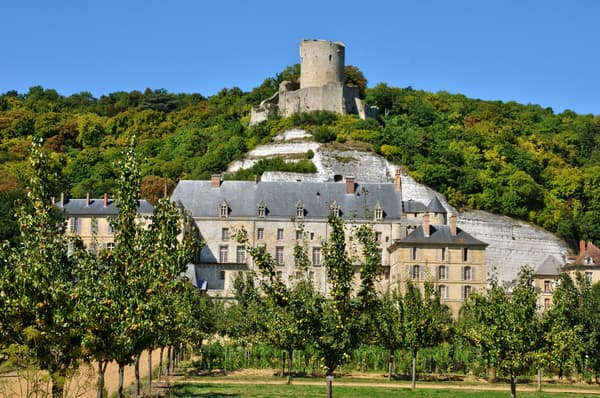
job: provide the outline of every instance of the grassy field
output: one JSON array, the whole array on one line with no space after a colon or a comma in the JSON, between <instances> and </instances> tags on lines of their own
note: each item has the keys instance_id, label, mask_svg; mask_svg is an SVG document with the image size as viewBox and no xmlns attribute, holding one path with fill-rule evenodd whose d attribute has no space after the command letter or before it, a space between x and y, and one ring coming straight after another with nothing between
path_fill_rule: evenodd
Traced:
<instances>
[{"instance_id":1,"label":"grassy field","mask_svg":"<svg viewBox=\"0 0 600 398\"><path fill-rule=\"evenodd\" d=\"M202 397L206 398L213 397L300 397L317 397L322 398L325 394L325 386L301 384L290 385L280 384L250 384L204 383L200 382L177 383L172 396L177 398L190 397ZM418 388L414 391L404 387L400 388L381 386L334 385L333 393L334 397L355 398L368 397L372 398L397 397L429 397L440 398L467 397L504 398L510 395L508 390L486 391L474 389L469 390ZM517 390L517 397L524 397L547 398L573 396L574 392L534 392ZM578 397L597 397L598 395L583 390L574 395Z\"/></svg>"}]
</instances>

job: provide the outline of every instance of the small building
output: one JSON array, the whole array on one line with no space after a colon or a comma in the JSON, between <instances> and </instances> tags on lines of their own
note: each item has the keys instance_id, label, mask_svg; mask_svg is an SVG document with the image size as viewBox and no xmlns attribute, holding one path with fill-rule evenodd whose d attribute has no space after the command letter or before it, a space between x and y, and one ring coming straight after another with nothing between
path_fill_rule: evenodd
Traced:
<instances>
[{"instance_id":1,"label":"small building","mask_svg":"<svg viewBox=\"0 0 600 398\"><path fill-rule=\"evenodd\" d=\"M451 214L448 221L445 210L435 196L422 217L422 224L412 231L405 238L397 239L389 249L391 256L390 288L402 291L407 281L412 281L422 288L427 281L433 284L443 304L447 304L456 317L465 300L473 291L484 289L486 285L486 259L485 252L487 244L473 237L456 226L456 214Z\"/></svg>"},{"instance_id":2,"label":"small building","mask_svg":"<svg viewBox=\"0 0 600 398\"><path fill-rule=\"evenodd\" d=\"M66 230L68 234L76 235L81 238L86 248L91 252L95 252L101 249L107 249L111 250L114 246L114 234L110 222L110 218L118 215L118 204L106 194L101 199L91 199L88 193L85 199L70 199L65 194L61 194L60 201L53 203L60 209L64 211L66 222ZM139 203L138 211L141 218L150 218L153 213L153 207L148 201L141 199Z\"/></svg>"},{"instance_id":3,"label":"small building","mask_svg":"<svg viewBox=\"0 0 600 398\"><path fill-rule=\"evenodd\" d=\"M581 240L579 247L579 253L569 264L564 267L564 271L569 273L574 279L577 273L582 273L590 284L594 284L600 281L600 249L590 241L585 241Z\"/></svg>"},{"instance_id":4,"label":"small building","mask_svg":"<svg viewBox=\"0 0 600 398\"><path fill-rule=\"evenodd\" d=\"M533 282L538 292L537 306L539 311L542 312L546 311L551 307L554 290L562 272L563 261L553 255L548 255L539 265L534 272L533 278Z\"/></svg>"}]
</instances>

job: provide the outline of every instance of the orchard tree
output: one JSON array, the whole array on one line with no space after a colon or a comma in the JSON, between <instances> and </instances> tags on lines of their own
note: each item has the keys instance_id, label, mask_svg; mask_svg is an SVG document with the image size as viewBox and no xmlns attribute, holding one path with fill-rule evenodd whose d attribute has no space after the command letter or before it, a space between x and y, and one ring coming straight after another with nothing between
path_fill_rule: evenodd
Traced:
<instances>
[{"instance_id":1,"label":"orchard tree","mask_svg":"<svg viewBox=\"0 0 600 398\"><path fill-rule=\"evenodd\" d=\"M388 291L380 297L379 303L374 318L376 343L388 350L388 379L390 382L393 369L394 352L403 347L404 341L404 329L403 320L404 314L402 298L397 291L390 292Z\"/></svg>"},{"instance_id":2,"label":"orchard tree","mask_svg":"<svg viewBox=\"0 0 600 398\"><path fill-rule=\"evenodd\" d=\"M76 311L75 281L76 259L69 255L69 241L65 234L63 217L51 201L53 191L51 170L47 156L42 150L40 142L34 142L31 148L27 185L27 199L16 211L20 237L16 245L10 248L7 241L3 243L0 257L0 308L2 312L0 319L0 335L3 340L0 347L4 349L9 345L21 348L13 351L23 352L32 360L25 365L32 365L49 373L52 382L51 397L62 397L65 380L71 371L77 367L81 354L81 331Z\"/></svg>"},{"instance_id":3,"label":"orchard tree","mask_svg":"<svg viewBox=\"0 0 600 398\"><path fill-rule=\"evenodd\" d=\"M416 386L416 361L419 350L424 347L432 347L441 343L448 335L452 321L450 312L447 306L441 304L439 296L435 293L433 285L427 282L424 285L424 293L422 294L418 286L409 280L406 283L406 290L403 299L403 316L402 323L404 334L404 346L411 354L412 359L411 386L414 390Z\"/></svg>"},{"instance_id":4,"label":"orchard tree","mask_svg":"<svg viewBox=\"0 0 600 398\"><path fill-rule=\"evenodd\" d=\"M480 348L491 366L497 367L505 376L509 377L511 398L516 398L516 377L529 368L539 347L541 338L539 317L536 306L537 294L532 284L532 270L526 266L520 271L517 283L510 293L498 283L496 278L491 279L489 289L485 292L475 292L467 301L464 308L465 316L470 317L472 322L466 331L466 335L476 346Z\"/></svg>"},{"instance_id":5,"label":"orchard tree","mask_svg":"<svg viewBox=\"0 0 600 398\"><path fill-rule=\"evenodd\" d=\"M373 249L374 233L365 231L358 234L359 240L363 247L361 260L350 257L347 249L344 222L341 218L332 213L328 219L331 233L324 247L324 265L326 269L329 286L329 293L331 300L324 303L321 327L316 344L325 366L327 379L327 395L331 397L333 376L336 368L349 358L351 350L358 345L362 331L361 327L361 309L370 307L373 296L372 289L376 276L379 272L380 257L379 252ZM361 275L361 283L358 287L358 295L354 294L354 278L355 262L358 262Z\"/></svg>"}]
</instances>

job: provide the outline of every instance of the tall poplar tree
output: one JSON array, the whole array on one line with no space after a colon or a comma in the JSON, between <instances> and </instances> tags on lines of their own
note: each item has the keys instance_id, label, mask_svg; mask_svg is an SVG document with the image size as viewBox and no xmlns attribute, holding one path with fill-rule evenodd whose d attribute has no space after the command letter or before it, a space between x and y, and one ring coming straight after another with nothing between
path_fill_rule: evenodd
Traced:
<instances>
[{"instance_id":1,"label":"tall poplar tree","mask_svg":"<svg viewBox=\"0 0 600 398\"><path fill-rule=\"evenodd\" d=\"M31 149L27 182L27 200L18 208L17 215L20 237L19 243L12 247L4 242L0 263L0 306L2 313L0 323L5 349L7 344L21 349L15 350L29 357L28 364L48 372L52 381L51 393L53 398L62 397L65 381L70 371L76 368L80 357L81 335L75 307L76 298L74 294L76 261L69 253L69 242L65 234L62 215L51 201L54 177L46 154L42 151L41 143L35 142Z\"/></svg>"}]
</instances>

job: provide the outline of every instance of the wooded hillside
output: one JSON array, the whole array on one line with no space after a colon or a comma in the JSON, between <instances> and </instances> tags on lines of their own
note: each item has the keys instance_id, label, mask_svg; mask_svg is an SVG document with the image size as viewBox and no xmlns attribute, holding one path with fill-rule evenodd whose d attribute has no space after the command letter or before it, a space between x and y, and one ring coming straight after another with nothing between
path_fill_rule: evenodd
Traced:
<instances>
[{"instance_id":1,"label":"wooded hillside","mask_svg":"<svg viewBox=\"0 0 600 398\"><path fill-rule=\"evenodd\" d=\"M512 102L484 101L444 92L432 93L406 88L390 87L383 83L366 89L367 102L379 106L380 120L361 120L354 116L339 116L323 112L282 119L273 119L256 126L247 126L251 107L275 92L279 82L297 76L298 68L295 64L248 93L234 87L207 98L199 94L176 94L160 90L118 92L96 98L85 92L65 97L51 89L32 87L27 93L7 92L0 96L0 218L0 240L11 237L12 201L19 196L21 170L33 137L42 137L56 173L56 196L63 190L73 197L84 197L87 191L97 198L105 192L112 193L115 186L115 162L133 134L137 137L143 180L142 195L152 200L162 195L164 184L173 187L178 179L207 179L212 173L223 172L230 162L287 128L298 126L313 132L318 141L360 141L368 143L374 151L403 166L419 181L445 194L453 206L486 210L534 222L572 243L582 238L600 243L600 116L579 115L571 111L555 114L552 109ZM364 86L367 81L355 67L349 71L348 82ZM281 162L266 162L260 169L281 168ZM311 171L310 162L304 161L298 171Z\"/></svg>"}]
</instances>

